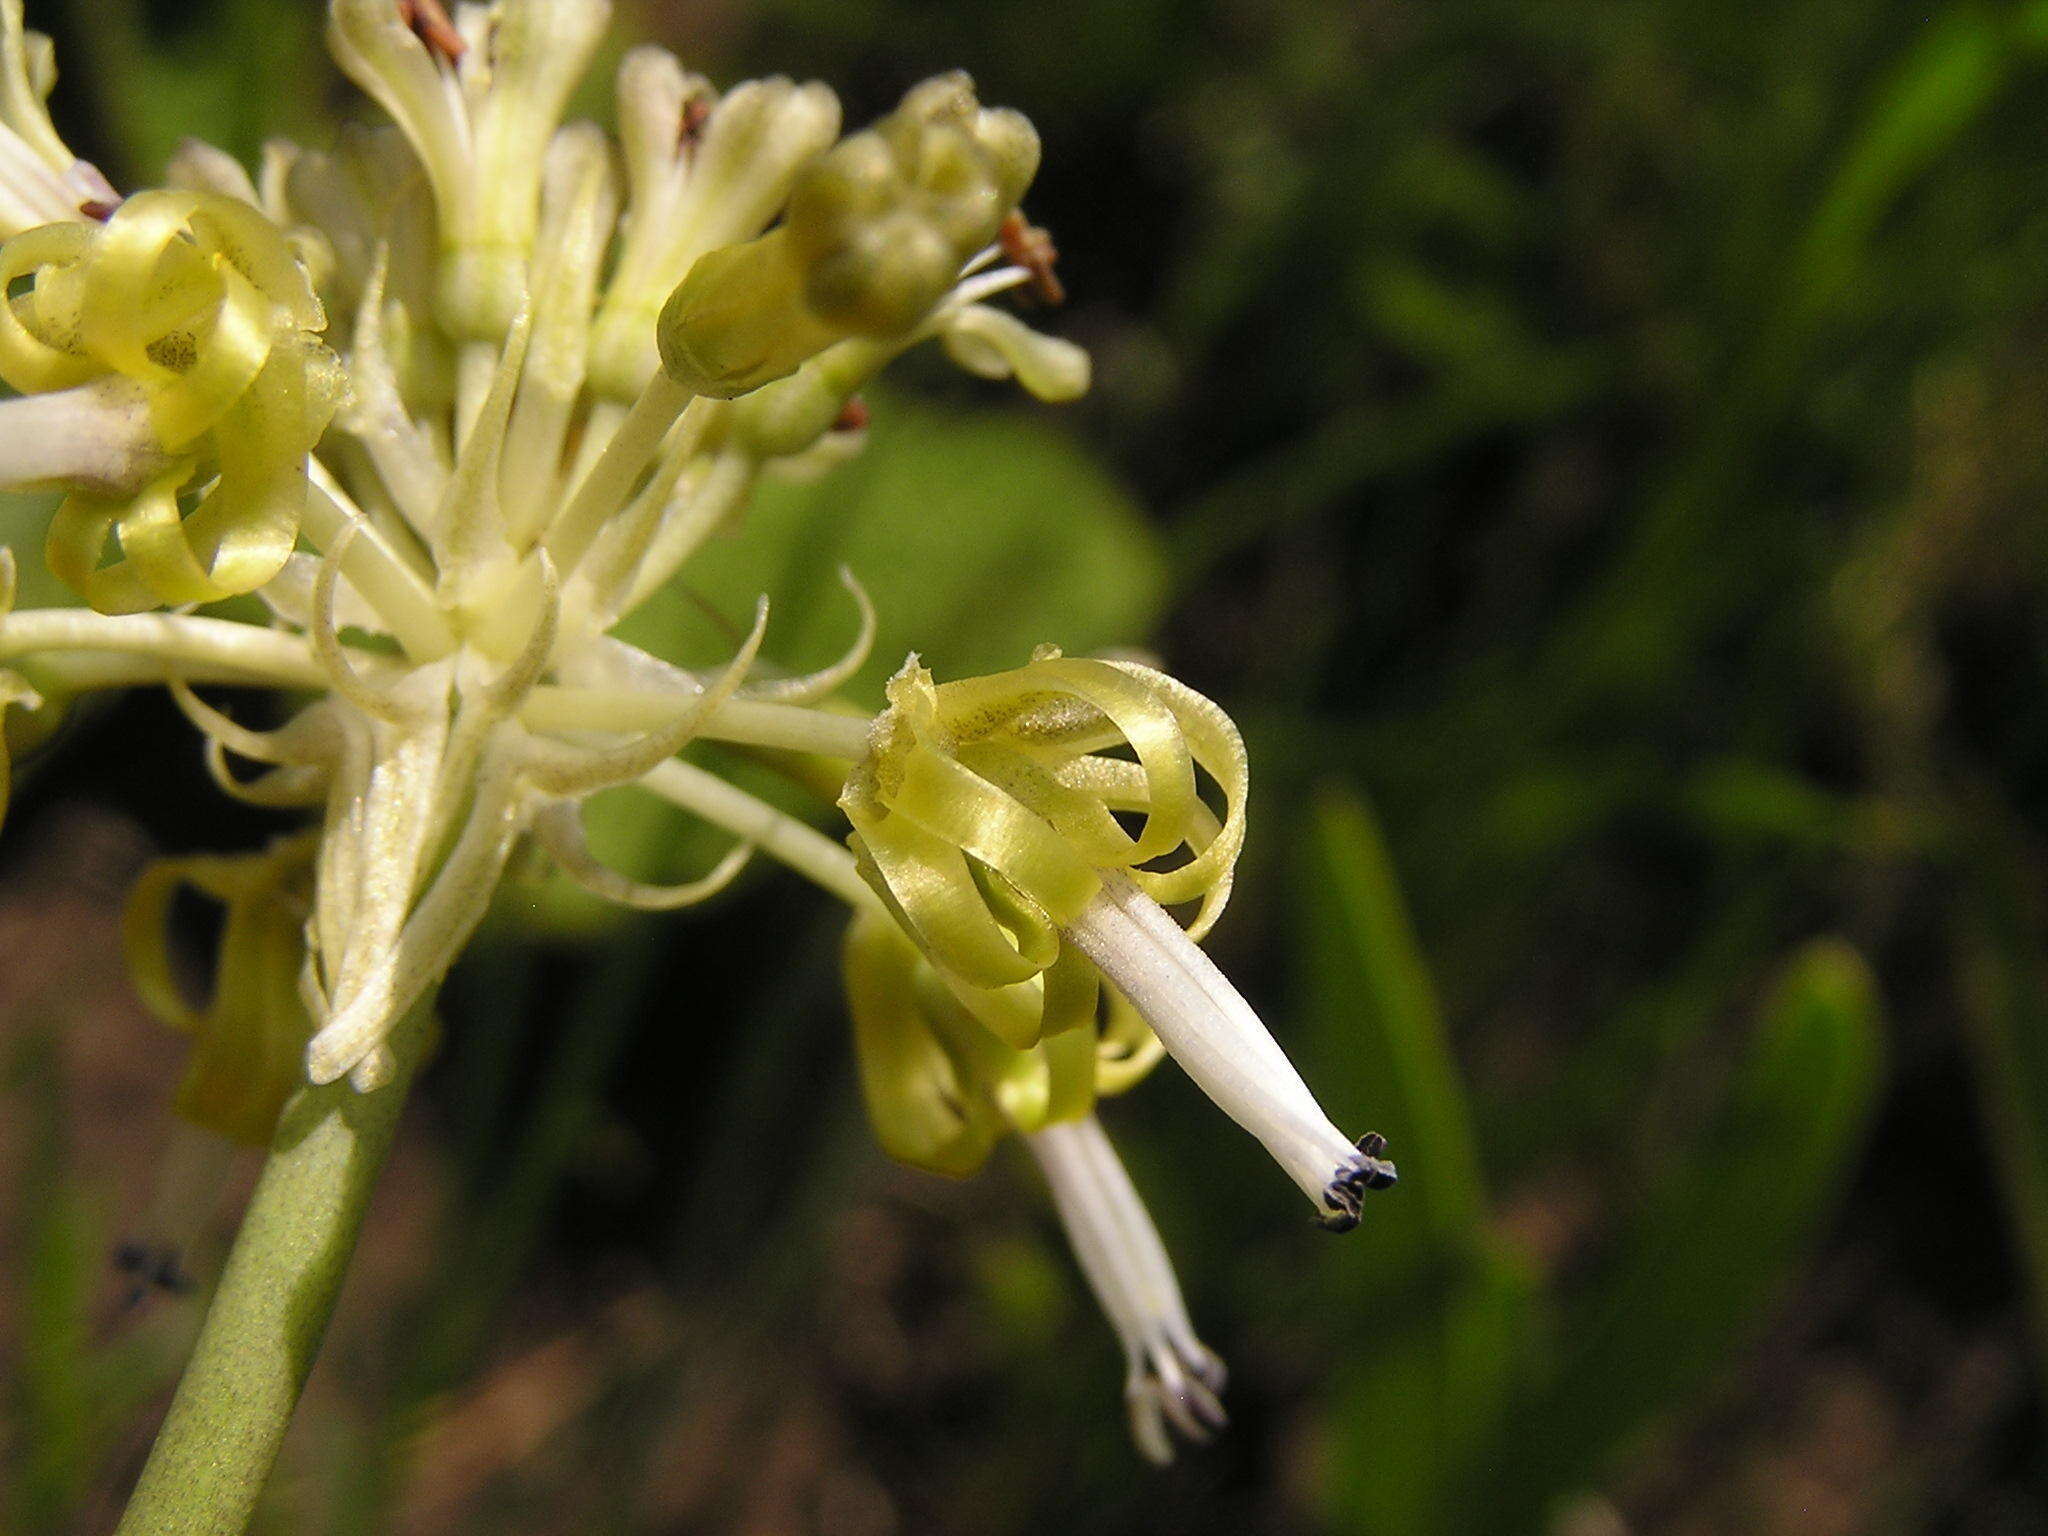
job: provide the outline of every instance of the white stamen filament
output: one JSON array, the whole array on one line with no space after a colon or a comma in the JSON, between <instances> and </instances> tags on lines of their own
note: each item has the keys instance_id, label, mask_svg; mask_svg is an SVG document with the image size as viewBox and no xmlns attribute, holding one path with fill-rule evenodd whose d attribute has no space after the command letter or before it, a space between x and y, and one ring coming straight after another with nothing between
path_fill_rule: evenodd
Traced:
<instances>
[{"instance_id":1,"label":"white stamen filament","mask_svg":"<svg viewBox=\"0 0 2048 1536\"><path fill-rule=\"evenodd\" d=\"M100 380L57 392L30 394L0 402L0 488L19 489L60 482L116 495L132 494L166 467L168 459L158 444L146 399L124 380Z\"/></svg>"},{"instance_id":2,"label":"white stamen filament","mask_svg":"<svg viewBox=\"0 0 2048 1536\"><path fill-rule=\"evenodd\" d=\"M1242 996L1173 920L1124 876L1105 872L1101 892L1066 930L1070 938L1136 1006L1170 1053L1214 1102L1263 1144L1290 1177L1333 1223L1347 1225L1356 1218L1359 1193L1377 1170L1331 1122L1281 1048Z\"/></svg>"},{"instance_id":3,"label":"white stamen filament","mask_svg":"<svg viewBox=\"0 0 2048 1536\"><path fill-rule=\"evenodd\" d=\"M1126 1396L1133 1436L1143 1453L1156 1464L1171 1461L1173 1450L1168 1425L1193 1442L1205 1441L1227 1421L1218 1398L1227 1376L1222 1361L1197 1339L1168 1256L1141 1200L1096 1118L1051 1125L1025 1138L1046 1179L1084 1275L1124 1346L1128 1365Z\"/></svg>"}]
</instances>

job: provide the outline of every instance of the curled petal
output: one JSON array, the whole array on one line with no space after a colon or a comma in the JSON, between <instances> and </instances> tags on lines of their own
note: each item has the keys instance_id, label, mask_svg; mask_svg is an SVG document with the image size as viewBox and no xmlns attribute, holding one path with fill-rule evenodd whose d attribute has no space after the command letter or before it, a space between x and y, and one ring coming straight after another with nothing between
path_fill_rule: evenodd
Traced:
<instances>
[{"instance_id":1,"label":"curled petal","mask_svg":"<svg viewBox=\"0 0 2048 1536\"><path fill-rule=\"evenodd\" d=\"M962 1177L979 1169L1005 1128L993 1105L963 1077L916 1007L916 953L895 934L872 918L860 917L849 927L842 951L842 970L854 1025L863 1096L877 1139L892 1158L929 1171Z\"/></svg>"},{"instance_id":2,"label":"curled petal","mask_svg":"<svg viewBox=\"0 0 2048 1536\"><path fill-rule=\"evenodd\" d=\"M182 677L174 673L166 677L166 687L179 711L209 740L249 760L271 765L317 765L331 758L336 745L331 719L316 707L303 712L283 726L267 732L244 727L196 695Z\"/></svg>"},{"instance_id":3,"label":"curled petal","mask_svg":"<svg viewBox=\"0 0 2048 1536\"><path fill-rule=\"evenodd\" d=\"M61 326L32 308L11 303L0 305L0 379L21 393L40 393L79 385L106 371L105 366L77 346L75 322ZM49 224L20 233L0 247L0 292L11 292L16 280L33 275L39 288L45 271L70 269L89 253L96 232L89 224Z\"/></svg>"},{"instance_id":4,"label":"curled petal","mask_svg":"<svg viewBox=\"0 0 2048 1536\"><path fill-rule=\"evenodd\" d=\"M696 880L666 886L640 882L606 866L592 854L585 839L577 805L560 801L536 815L533 830L537 842L572 880L596 897L640 910L653 911L674 910L703 902L727 888L749 861L755 848L744 841L730 850L708 874Z\"/></svg>"},{"instance_id":5,"label":"curled petal","mask_svg":"<svg viewBox=\"0 0 2048 1536\"><path fill-rule=\"evenodd\" d=\"M1123 1093L1143 1079L1166 1055L1165 1047L1133 1004L1113 987L1107 987L1107 1014L1096 1049L1095 1086L1098 1096L1109 1097Z\"/></svg>"},{"instance_id":6,"label":"curled petal","mask_svg":"<svg viewBox=\"0 0 2048 1536\"><path fill-rule=\"evenodd\" d=\"M347 524L321 561L312 594L312 623L307 635L335 693L372 718L399 725L419 720L418 706L368 682L355 669L340 642L334 616L336 585L345 553L357 535L357 526Z\"/></svg>"},{"instance_id":7,"label":"curled petal","mask_svg":"<svg viewBox=\"0 0 2048 1536\"><path fill-rule=\"evenodd\" d=\"M311 1028L294 984L303 956L304 886L314 847L310 835L283 840L258 854L159 861L138 880L123 914L123 943L141 1000L160 1018L195 1040L176 1106L187 1118L236 1141L257 1145L268 1141L284 1101L300 1083L299 1052ZM210 998L201 1006L189 1001L171 970L169 926L173 899L180 888L190 888L226 906Z\"/></svg>"},{"instance_id":8,"label":"curled petal","mask_svg":"<svg viewBox=\"0 0 2048 1536\"><path fill-rule=\"evenodd\" d=\"M1114 810L1146 811L1150 806L1149 784L1138 763L1091 754L1055 766L1052 771L1060 783L1100 802L1102 806ZM1207 935L1227 903L1234 881L1234 854L1201 891L1197 911L1184 922L1189 937L1198 941ZM1222 836L1223 824L1207 805L1198 800L1186 811L1185 841L1191 855L1200 857ZM1231 796L1232 805L1242 804L1242 784Z\"/></svg>"},{"instance_id":9,"label":"curled petal","mask_svg":"<svg viewBox=\"0 0 2048 1536\"><path fill-rule=\"evenodd\" d=\"M1242 738L1226 713L1214 702L1170 676L1134 662L1115 661L1104 664L1144 680L1167 701L1194 754L1223 790L1228 805L1216 836L1189 863L1167 872L1131 871L1133 881L1155 901L1165 906L1202 898L1202 920L1194 935L1199 938L1220 914L1228 885L1218 893L1216 882L1225 881L1242 848L1245 831L1245 802L1250 769Z\"/></svg>"},{"instance_id":10,"label":"curled petal","mask_svg":"<svg viewBox=\"0 0 2048 1536\"><path fill-rule=\"evenodd\" d=\"M1094 901L1108 872L1125 876L1158 902L1199 902L1189 927L1199 937L1221 913L1242 839L1247 771L1242 743L1227 717L1208 700L1163 675L1131 664L1064 657L1048 646L1021 669L937 685L913 656L888 685L889 702L841 798L864 859L863 868L936 964L967 986L987 989L1015 985L1021 968L1049 965L1057 948L1044 930L1068 927ZM1206 772L1225 802L1221 815L1204 801L1198 772ZM1133 832L1118 818L1135 813L1144 819Z\"/></svg>"},{"instance_id":11,"label":"curled petal","mask_svg":"<svg viewBox=\"0 0 2048 1536\"><path fill-rule=\"evenodd\" d=\"M741 697L779 702L804 703L829 695L845 685L865 663L871 651L877 628L876 610L865 589L848 568L842 565L839 572L840 582L853 597L859 614L859 631L846 652L829 666L809 674L753 685L741 691Z\"/></svg>"},{"instance_id":12,"label":"curled petal","mask_svg":"<svg viewBox=\"0 0 2048 1536\"><path fill-rule=\"evenodd\" d=\"M227 749L220 740L209 738L202 748L204 762L209 775L224 794L243 803L266 808L293 808L322 804L327 797L331 775L323 765L292 765L272 770L252 780L242 780L236 777L227 761Z\"/></svg>"},{"instance_id":13,"label":"curled petal","mask_svg":"<svg viewBox=\"0 0 2048 1536\"><path fill-rule=\"evenodd\" d=\"M65 580L106 613L217 599L252 590L274 575L289 554L305 506L305 457L339 402L343 387L338 365L314 334L325 326L323 311L283 234L250 205L213 192L157 191L131 197L102 225L73 224L28 231L0 250L0 283L31 276L29 288L0 311L0 376L23 392L47 392L105 376L141 393L161 462L150 481L121 495L74 495L53 524L49 554ZM118 537L123 558L101 567L102 546L110 530ZM208 485L187 502L188 482Z\"/></svg>"},{"instance_id":14,"label":"curled petal","mask_svg":"<svg viewBox=\"0 0 2048 1536\"><path fill-rule=\"evenodd\" d=\"M1150 805L1144 832L1135 840L1127 838L1117 864L1133 864L1159 857L1182 842L1187 818L1197 799L1191 747L1171 702L1145 680L1134 679L1109 662L1044 654L1019 671L942 685L938 691L939 720L970 741L976 732L998 729L1026 746L1055 741L1083 727L1085 719L1055 700L1041 703L1047 693L1078 700L1109 722L1146 772Z\"/></svg>"},{"instance_id":15,"label":"curled petal","mask_svg":"<svg viewBox=\"0 0 2048 1536\"><path fill-rule=\"evenodd\" d=\"M143 612L160 606L214 602L256 588L284 566L296 533L304 486L299 487L298 507L283 499L260 506L240 506L222 498L222 481L200 499L198 511L183 513L180 492L192 473L190 463L180 463L128 500L79 492L67 497L52 519L45 552L52 571L103 614ZM123 556L103 566L100 562L109 532L117 539Z\"/></svg>"},{"instance_id":16,"label":"curled petal","mask_svg":"<svg viewBox=\"0 0 2048 1536\"><path fill-rule=\"evenodd\" d=\"M1047 821L955 759L920 745L913 745L899 761L900 775L888 798L887 818L865 815L855 823L865 834L900 819L908 821L1000 874L1058 923L1078 913L1094 895L1100 881L1088 864Z\"/></svg>"},{"instance_id":17,"label":"curled petal","mask_svg":"<svg viewBox=\"0 0 2048 1536\"><path fill-rule=\"evenodd\" d=\"M899 817L889 824L867 820L863 811L848 809L856 830L853 847L863 872L874 871L871 883L921 949L949 974L976 988L996 989L1027 981L1043 968L1043 959L1024 955L993 916L964 856L950 842Z\"/></svg>"},{"instance_id":18,"label":"curled petal","mask_svg":"<svg viewBox=\"0 0 2048 1536\"><path fill-rule=\"evenodd\" d=\"M870 1120L886 1151L913 1166L956 1175L974 1171L1001 1130L1036 1131L1057 1120L1084 1116L1093 1104L1091 1042L1082 1032L1070 1032L1024 1050L1005 1043L886 920L869 911L857 917L846 937L842 958Z\"/></svg>"},{"instance_id":19,"label":"curled petal","mask_svg":"<svg viewBox=\"0 0 2048 1536\"><path fill-rule=\"evenodd\" d=\"M522 768L537 790L552 796L583 796L609 786L637 779L683 748L736 689L753 662L765 634L768 612L765 596L757 604L755 624L731 663L691 701L676 722L617 747L583 750L558 742L531 739L526 745Z\"/></svg>"}]
</instances>

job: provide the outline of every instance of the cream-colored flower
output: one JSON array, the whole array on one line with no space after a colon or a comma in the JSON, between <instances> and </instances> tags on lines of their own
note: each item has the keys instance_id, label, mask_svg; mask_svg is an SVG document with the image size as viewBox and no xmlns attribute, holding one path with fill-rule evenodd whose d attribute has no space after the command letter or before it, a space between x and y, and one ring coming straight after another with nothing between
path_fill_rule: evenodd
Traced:
<instances>
[{"instance_id":1,"label":"cream-colored flower","mask_svg":"<svg viewBox=\"0 0 2048 1536\"><path fill-rule=\"evenodd\" d=\"M718 97L658 49L629 54L620 76L624 165L598 128L560 118L609 21L600 0L498 0L443 15L425 0L332 0L328 36L338 62L393 121L326 154L273 145L255 177L201 144L180 150L176 187L78 208L39 182L8 181L16 140L50 178L82 177L41 113L48 52L0 5L0 205L11 188L40 216L0 247L13 304L0 308L0 377L22 395L0 405L0 483L66 487L48 542L49 564L96 609L10 613L0 624L0 654L70 688L162 679L206 736L216 777L232 794L317 809L320 825L299 992L312 1022L306 1073L374 1088L389 1070L384 1035L460 953L522 844L605 897L647 907L702 900L739 870L748 838L704 880L650 890L600 866L583 844L577 807L595 791L639 783L701 733L851 760L865 741L860 723L810 706L859 666L874 620L856 583L861 629L845 661L810 677L749 686L767 614L727 666L700 675L623 644L608 633L735 514L764 468L814 451L877 369L921 339L989 331L987 300L1031 277L990 246L1035 168L1035 138L1017 115L980 108L964 75L929 82L883 123L840 144L837 101L823 87L759 81ZM253 733L189 690L208 681L276 685L313 695L282 729ZM995 354L1041 390L1071 390L1086 373L1067 346L996 324ZM740 335L803 338L769 370L662 372L660 353L699 359ZM798 240L797 282L731 285L721 274L761 270L761 239ZM269 622L164 612L251 592L265 600ZM921 230L932 255L905 285L896 236ZM889 170L878 185L848 171L881 149ZM33 704L35 690L10 671L3 702ZM270 770L237 778L232 758Z\"/></svg>"},{"instance_id":2,"label":"cream-colored flower","mask_svg":"<svg viewBox=\"0 0 2048 1536\"><path fill-rule=\"evenodd\" d=\"M394 1073L393 1031L457 958L525 847L602 897L641 908L681 907L716 893L756 851L803 871L855 909L844 956L866 1100L883 1145L912 1164L963 1175L1015 1131L1042 1163L1086 1274L1126 1344L1134 1432L1149 1455L1220 1425L1221 1366L1195 1339L1163 1251L1091 1111L1170 1051L1340 1226L1393 1169L1337 1133L1263 1026L1195 946L1222 910L1244 831L1245 751L1223 711L1156 670L1041 652L1016 672L938 685L912 658L873 720L832 701L868 653L876 615L850 572L856 634L841 660L807 676L754 676L771 631L765 601L729 661L699 672L623 642L614 628L735 519L764 472L825 464L859 450L857 392L906 349L935 340L964 368L1064 400L1088 387L1087 356L996 306L1013 288L1054 289L1019 209L1040 154L1032 126L952 73L916 85L882 121L844 137L831 91L775 78L719 93L660 49L627 53L617 77L619 141L563 115L610 19L604 0L494 0L444 13L436 0L329 0L330 49L390 120L317 151L273 143L254 172L195 142L175 156L170 186L121 198L57 139L42 104L53 76L47 41L24 31L19 0L0 0L0 371L0 487L62 486L46 560L89 606L15 611L12 556L0 550L0 713L95 688L164 684L203 737L207 764L225 793L308 812L308 831L256 857L173 861L145 879L129 923L138 972L158 1008L199 1041L185 1107L227 1134L260 1140L294 1087L346 1079L367 1093ZM651 794L732 834L731 851L700 879L654 888L600 865L582 838L582 803L613 787ZM701 737L843 766L852 852L677 754ZM212 1002L196 1009L169 982L162 918L179 883L220 898L229 914ZM287 690L298 712L257 732L193 690L205 684Z\"/></svg>"}]
</instances>

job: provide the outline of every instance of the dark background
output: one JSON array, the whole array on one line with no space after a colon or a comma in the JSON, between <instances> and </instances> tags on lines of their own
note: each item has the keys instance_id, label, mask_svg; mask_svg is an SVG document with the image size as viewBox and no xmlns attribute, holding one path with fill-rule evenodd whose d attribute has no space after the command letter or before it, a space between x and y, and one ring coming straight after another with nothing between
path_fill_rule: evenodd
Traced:
<instances>
[{"instance_id":1,"label":"dark background","mask_svg":"<svg viewBox=\"0 0 2048 1536\"><path fill-rule=\"evenodd\" d=\"M916 359L878 398L870 455L821 487L772 495L748 537L684 579L733 615L767 585L798 615L791 665L829 654L848 621L823 593L846 557L891 615L865 688L916 644L943 676L1020 662L1033 642L1147 644L1244 727L1254 759L1253 837L1216 950L1346 1126L1389 1133L1405 1177L1352 1239L1324 1238L1283 1178L1171 1068L1104 1113L1176 1256L1199 1329L1233 1366L1231 1433L1163 1474L1142 1467L1121 1428L1120 1361L1021 1157L957 1186L889 1168L865 1138L836 985L832 904L767 871L709 911L653 922L607 918L554 897L512 905L447 991L448 1030L272 1498L276 1532L484 1531L1621 1533L2038 1532L2048 1302L2048 1051L2043 990L2048 209L2048 5L1632 4L771 0L631 7L622 26L724 82L771 70L832 81L858 124L924 74L956 65L1039 124L1047 155L1027 209L1057 235L1071 303L1042 322L1094 351L1095 392L1052 412ZM169 706L139 697L81 717L26 771L1 853L0 1172L1 1510L18 1531L98 1529L137 1464L197 1303L119 1304L104 1253L161 1208L178 1046L123 1001L109 913L142 850L253 843L269 832L214 796ZM145 184L186 130L251 157L270 132L318 141L351 98L321 60L312 6L78 3L29 15L58 36L60 125L123 186ZM614 851L651 865L702 865L689 829L619 815Z\"/></svg>"}]
</instances>

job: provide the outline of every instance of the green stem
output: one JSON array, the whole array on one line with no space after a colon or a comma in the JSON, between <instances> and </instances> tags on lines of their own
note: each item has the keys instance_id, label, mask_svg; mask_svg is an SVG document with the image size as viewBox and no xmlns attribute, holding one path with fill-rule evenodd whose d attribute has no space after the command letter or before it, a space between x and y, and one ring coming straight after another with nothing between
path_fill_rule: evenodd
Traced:
<instances>
[{"instance_id":1,"label":"green stem","mask_svg":"<svg viewBox=\"0 0 2048 1536\"><path fill-rule=\"evenodd\" d=\"M370 1094L357 1093L346 1081L301 1090L285 1107L263 1174L251 1200L190 1360L116 1536L238 1536L247 1529L324 1334L383 1159L391 1146L408 1087L431 1039L430 998L401 1022L388 1041L397 1063L392 1081Z\"/></svg>"},{"instance_id":2,"label":"green stem","mask_svg":"<svg viewBox=\"0 0 2048 1536\"><path fill-rule=\"evenodd\" d=\"M674 804L746 840L859 911L880 905L858 873L854 858L845 847L806 824L702 768L671 757L639 780L641 785Z\"/></svg>"},{"instance_id":3,"label":"green stem","mask_svg":"<svg viewBox=\"0 0 2048 1536\"><path fill-rule=\"evenodd\" d=\"M0 659L53 651L77 651L140 656L177 667L182 675L239 674L251 683L283 687L322 688L327 680L308 643L301 637L247 623L201 616L155 613L110 616L79 608L17 610L0 623Z\"/></svg>"}]
</instances>

